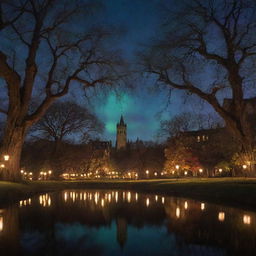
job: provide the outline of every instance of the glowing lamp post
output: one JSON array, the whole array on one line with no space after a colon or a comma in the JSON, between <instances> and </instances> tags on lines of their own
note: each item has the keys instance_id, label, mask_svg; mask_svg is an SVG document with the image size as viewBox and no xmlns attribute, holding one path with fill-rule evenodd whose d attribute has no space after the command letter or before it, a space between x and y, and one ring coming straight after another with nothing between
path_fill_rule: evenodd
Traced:
<instances>
[{"instance_id":1,"label":"glowing lamp post","mask_svg":"<svg viewBox=\"0 0 256 256\"><path fill-rule=\"evenodd\" d=\"M175 166L175 167L177 171L177 175L179 176L179 170L180 166L178 165Z\"/></svg>"},{"instance_id":2,"label":"glowing lamp post","mask_svg":"<svg viewBox=\"0 0 256 256\"><path fill-rule=\"evenodd\" d=\"M5 161L9 161L10 157L9 155L4 155L4 159Z\"/></svg>"},{"instance_id":3,"label":"glowing lamp post","mask_svg":"<svg viewBox=\"0 0 256 256\"><path fill-rule=\"evenodd\" d=\"M149 177L149 170L146 170L146 173L148 179Z\"/></svg>"}]
</instances>

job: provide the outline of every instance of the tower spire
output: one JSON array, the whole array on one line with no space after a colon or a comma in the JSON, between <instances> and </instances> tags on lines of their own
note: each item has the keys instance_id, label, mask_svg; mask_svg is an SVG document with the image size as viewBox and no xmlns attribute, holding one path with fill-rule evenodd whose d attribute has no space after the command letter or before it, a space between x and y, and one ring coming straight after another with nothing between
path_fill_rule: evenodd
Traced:
<instances>
[{"instance_id":1,"label":"tower spire","mask_svg":"<svg viewBox=\"0 0 256 256\"><path fill-rule=\"evenodd\" d=\"M125 125L123 117L123 115L121 115L120 122L119 124L121 125Z\"/></svg>"},{"instance_id":2,"label":"tower spire","mask_svg":"<svg viewBox=\"0 0 256 256\"><path fill-rule=\"evenodd\" d=\"M121 115L120 120L120 121L121 122L117 123L117 127L116 142L116 146L117 150L121 149L122 148L126 148L127 140L127 133L126 135L127 126L124 121L123 115Z\"/></svg>"}]
</instances>

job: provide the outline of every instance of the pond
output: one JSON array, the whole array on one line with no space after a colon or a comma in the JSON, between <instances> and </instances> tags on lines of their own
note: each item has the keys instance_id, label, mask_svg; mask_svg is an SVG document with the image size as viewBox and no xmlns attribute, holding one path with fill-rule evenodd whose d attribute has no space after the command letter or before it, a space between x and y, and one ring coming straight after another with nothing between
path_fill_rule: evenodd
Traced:
<instances>
[{"instance_id":1,"label":"pond","mask_svg":"<svg viewBox=\"0 0 256 256\"><path fill-rule=\"evenodd\" d=\"M187 199L149 194L142 194L130 191L74 190L41 195L21 201L16 204L0 210L0 255L107 255L111 256L118 255L152 255L195 256L205 255L209 256L240 255L256 255L256 213Z\"/></svg>"}]
</instances>

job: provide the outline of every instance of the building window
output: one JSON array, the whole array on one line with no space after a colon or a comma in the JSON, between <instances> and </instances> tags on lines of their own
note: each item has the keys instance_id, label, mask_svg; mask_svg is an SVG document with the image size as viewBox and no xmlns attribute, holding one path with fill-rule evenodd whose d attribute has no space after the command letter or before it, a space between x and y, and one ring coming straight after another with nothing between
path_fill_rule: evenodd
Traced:
<instances>
[{"instance_id":1,"label":"building window","mask_svg":"<svg viewBox=\"0 0 256 256\"><path fill-rule=\"evenodd\" d=\"M200 136L197 136L197 142L200 142Z\"/></svg>"}]
</instances>

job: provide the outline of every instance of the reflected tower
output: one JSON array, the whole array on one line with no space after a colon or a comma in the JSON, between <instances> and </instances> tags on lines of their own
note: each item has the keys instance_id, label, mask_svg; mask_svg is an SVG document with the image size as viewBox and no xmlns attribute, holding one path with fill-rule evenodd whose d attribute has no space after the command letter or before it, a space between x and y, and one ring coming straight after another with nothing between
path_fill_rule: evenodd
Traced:
<instances>
[{"instance_id":1,"label":"reflected tower","mask_svg":"<svg viewBox=\"0 0 256 256\"><path fill-rule=\"evenodd\" d=\"M118 216L116 225L117 229L117 240L121 248L123 248L126 242L127 238L127 222L125 218L119 217Z\"/></svg>"}]
</instances>

